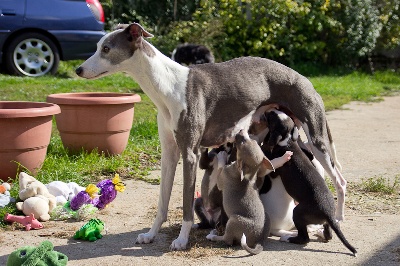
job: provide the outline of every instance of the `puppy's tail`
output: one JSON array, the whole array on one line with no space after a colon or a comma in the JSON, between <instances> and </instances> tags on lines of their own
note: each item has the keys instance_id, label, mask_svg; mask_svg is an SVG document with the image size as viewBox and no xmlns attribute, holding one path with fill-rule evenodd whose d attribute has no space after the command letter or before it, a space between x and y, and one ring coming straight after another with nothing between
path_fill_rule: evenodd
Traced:
<instances>
[{"instance_id":1,"label":"puppy's tail","mask_svg":"<svg viewBox=\"0 0 400 266\"><path fill-rule=\"evenodd\" d=\"M357 256L357 252L355 248L348 242L341 230L338 222L337 222L332 219L328 219L328 222L331 227L343 244L352 252L355 257Z\"/></svg>"},{"instance_id":2,"label":"puppy's tail","mask_svg":"<svg viewBox=\"0 0 400 266\"><path fill-rule=\"evenodd\" d=\"M255 244L257 245L253 248L251 248L247 245L246 238L245 234L243 233L241 240L241 244L242 248L248 252L252 255L256 255L263 251L263 246L260 244Z\"/></svg>"}]
</instances>

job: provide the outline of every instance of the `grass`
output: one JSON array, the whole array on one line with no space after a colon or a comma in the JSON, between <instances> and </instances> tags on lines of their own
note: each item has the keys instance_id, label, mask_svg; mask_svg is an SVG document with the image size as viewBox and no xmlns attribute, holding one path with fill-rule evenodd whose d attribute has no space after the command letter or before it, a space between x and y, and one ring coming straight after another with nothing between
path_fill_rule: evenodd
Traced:
<instances>
[{"instance_id":1,"label":"grass","mask_svg":"<svg viewBox=\"0 0 400 266\"><path fill-rule=\"evenodd\" d=\"M55 93L86 91L121 92L138 93L143 100L135 105L135 118L126 150L120 156L107 157L99 155L95 152L89 153L82 152L76 155L69 155L63 147L55 123L53 127L53 132L46 159L36 178L46 184L52 181L76 182L83 186L105 178L109 178L118 172L122 178L135 178L155 184L159 184L159 179L147 179L147 174L153 169L159 166L160 156L160 146L158 137L155 106L132 79L123 74L117 74L96 80L88 80L77 78L73 71L82 61L70 61L69 63L61 62L59 70L57 75L38 78L17 77L0 74L0 100L8 100L45 101L47 95ZM365 101L374 101L379 100L381 96L400 91L400 76L398 72L388 71L377 72L373 75L356 72L342 74L338 72L327 75L313 75L310 79L317 91L321 94L326 106L326 110L333 110L352 100ZM0 210L0 218L7 212L16 213L15 207L12 205ZM18 198L18 180L15 179L11 193L13 197Z\"/></svg>"},{"instance_id":2,"label":"grass","mask_svg":"<svg viewBox=\"0 0 400 266\"><path fill-rule=\"evenodd\" d=\"M392 184L389 179L390 178L378 177L373 177L365 179L362 180L360 187L362 191L367 192L379 193L384 194L391 195L397 193L400 189L400 176L396 176Z\"/></svg>"}]
</instances>

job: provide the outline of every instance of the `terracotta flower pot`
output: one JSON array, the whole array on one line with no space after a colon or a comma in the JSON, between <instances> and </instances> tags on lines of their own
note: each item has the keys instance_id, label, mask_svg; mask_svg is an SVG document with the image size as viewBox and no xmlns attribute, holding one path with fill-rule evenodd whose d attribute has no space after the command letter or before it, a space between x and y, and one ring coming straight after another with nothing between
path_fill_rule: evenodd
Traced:
<instances>
[{"instance_id":1,"label":"terracotta flower pot","mask_svg":"<svg viewBox=\"0 0 400 266\"><path fill-rule=\"evenodd\" d=\"M127 145L134 115L134 103L141 101L140 95L125 93L81 92L79 93L70 93L52 94L47 97L47 101L58 104L61 109L61 113L56 116L56 123L64 146L72 153L80 152L83 149L89 152L97 148L98 152L108 155L114 155L122 153Z\"/></svg>"},{"instance_id":2,"label":"terracotta flower pot","mask_svg":"<svg viewBox=\"0 0 400 266\"><path fill-rule=\"evenodd\" d=\"M40 102L0 101L0 179L5 180L16 177L19 164L26 168L34 174L40 169L45 158L50 140L52 129L52 116L60 112L60 108L55 104Z\"/></svg>"}]
</instances>

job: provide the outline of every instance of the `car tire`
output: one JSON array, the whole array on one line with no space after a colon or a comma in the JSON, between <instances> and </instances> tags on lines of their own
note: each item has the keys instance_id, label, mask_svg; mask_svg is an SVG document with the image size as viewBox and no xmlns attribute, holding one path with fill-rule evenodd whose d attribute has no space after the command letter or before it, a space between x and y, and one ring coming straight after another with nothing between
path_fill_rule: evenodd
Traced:
<instances>
[{"instance_id":1,"label":"car tire","mask_svg":"<svg viewBox=\"0 0 400 266\"><path fill-rule=\"evenodd\" d=\"M52 40L44 35L39 33L24 33L19 35L10 42L6 50L5 61L8 71L12 74L22 76L38 77L47 74L55 74L58 68L60 59L59 52L56 46Z\"/></svg>"}]
</instances>

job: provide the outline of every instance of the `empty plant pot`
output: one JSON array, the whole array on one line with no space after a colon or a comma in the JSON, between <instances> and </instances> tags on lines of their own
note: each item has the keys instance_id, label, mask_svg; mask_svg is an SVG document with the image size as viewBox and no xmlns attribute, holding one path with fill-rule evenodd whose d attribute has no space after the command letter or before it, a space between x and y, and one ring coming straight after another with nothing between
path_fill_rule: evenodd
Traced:
<instances>
[{"instance_id":1,"label":"empty plant pot","mask_svg":"<svg viewBox=\"0 0 400 266\"><path fill-rule=\"evenodd\" d=\"M125 149L127 145L134 115L134 103L142 101L138 94L122 93L98 92L79 92L77 93L68 93L52 94L47 97L47 102L55 103L61 107L61 114L56 115L56 123L64 146L71 153L76 153L85 150L89 152L95 149L100 153L104 153L107 155L114 155L121 154Z\"/></svg>"},{"instance_id":2,"label":"empty plant pot","mask_svg":"<svg viewBox=\"0 0 400 266\"><path fill-rule=\"evenodd\" d=\"M28 169L34 175L42 165L46 156L47 150L50 140L52 129L52 116L60 112L60 108L54 104L42 102L1 101L0 102L0 179L5 181L9 178L14 179L21 164L20 170Z\"/></svg>"}]
</instances>

